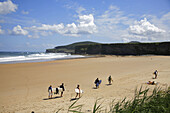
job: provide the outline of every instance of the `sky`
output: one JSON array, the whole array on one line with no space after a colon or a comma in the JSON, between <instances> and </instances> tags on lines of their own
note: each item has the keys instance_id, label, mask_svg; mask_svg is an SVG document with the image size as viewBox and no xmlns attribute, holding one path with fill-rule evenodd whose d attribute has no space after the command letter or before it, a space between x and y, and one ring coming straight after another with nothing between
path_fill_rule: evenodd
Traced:
<instances>
[{"instance_id":1,"label":"sky","mask_svg":"<svg viewBox=\"0 0 170 113\"><path fill-rule=\"evenodd\" d=\"M0 0L0 51L38 51L45 52L46 49L51 48L58 46L70 44L75 42L86 41L90 41L104 43L124 43L132 41L149 42L159 42L170 41L170 0Z\"/></svg>"}]
</instances>

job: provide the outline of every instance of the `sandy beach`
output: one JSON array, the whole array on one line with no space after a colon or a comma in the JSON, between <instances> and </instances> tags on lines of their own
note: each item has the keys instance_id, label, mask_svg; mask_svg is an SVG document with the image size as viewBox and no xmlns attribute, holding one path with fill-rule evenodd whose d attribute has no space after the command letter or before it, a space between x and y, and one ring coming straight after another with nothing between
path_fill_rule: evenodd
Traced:
<instances>
[{"instance_id":1,"label":"sandy beach","mask_svg":"<svg viewBox=\"0 0 170 113\"><path fill-rule=\"evenodd\" d=\"M67 112L68 107L75 101L71 101L76 95L74 90L79 83L80 87L84 92L81 99L79 100L77 104L84 104L82 111L87 112L91 112L96 99L101 98L101 101L104 101L102 105L108 105L114 98L116 102L117 101L121 100L125 97L132 99L134 95L135 88L140 86L147 87L153 89L156 85L150 85L144 84L148 81L154 81L158 82L158 86L165 88L170 85L170 56L108 56L104 57L77 59L62 60L45 62L28 63L8 64L0 64L0 112L4 113L8 112L23 113L30 113L32 110L36 113L51 113L55 112L62 107L62 112ZM53 87L58 87L61 83L65 83L65 88L66 90L62 98L58 97L61 95L53 95L54 99L48 99L48 94L47 90L50 84ZM94 82L97 77L102 80L102 82L99 89L94 89ZM152 79L153 73L157 68L158 72L158 79ZM112 85L107 85L108 83L107 79L110 74L113 79Z\"/></svg>"}]
</instances>

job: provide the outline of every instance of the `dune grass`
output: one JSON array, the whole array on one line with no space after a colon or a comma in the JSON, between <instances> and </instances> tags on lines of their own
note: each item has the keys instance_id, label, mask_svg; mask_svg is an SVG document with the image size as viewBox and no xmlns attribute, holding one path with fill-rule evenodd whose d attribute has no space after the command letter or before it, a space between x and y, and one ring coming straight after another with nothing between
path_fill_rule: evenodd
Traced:
<instances>
[{"instance_id":1,"label":"dune grass","mask_svg":"<svg viewBox=\"0 0 170 113\"><path fill-rule=\"evenodd\" d=\"M170 113L170 88L169 88L166 90L161 90L161 88L155 88L152 93L153 94L149 95L148 94L149 89L142 90L142 86L139 90L138 92L136 89L134 99L129 101L124 101L127 99L125 99L122 101L115 104L117 105L110 107L109 113Z\"/></svg>"},{"instance_id":2,"label":"dune grass","mask_svg":"<svg viewBox=\"0 0 170 113\"><path fill-rule=\"evenodd\" d=\"M114 101L114 100L109 104L109 108L107 111L106 107L108 106L104 107L103 108L102 103L99 103L99 100L101 99L97 99L93 107L92 112L93 113L170 113L170 87L166 89L162 90L161 88L155 88L152 92L151 94L147 94L149 93L149 88L145 88L144 91L142 87L141 86L139 90L138 91L136 87L134 98L131 100L126 100L126 98L125 98L121 101L120 101L115 104ZM72 112L73 113L83 113L81 110L83 106L84 105L77 105L75 104L79 101L77 99L73 104L69 106L68 111L68 113ZM58 113L60 111L56 112Z\"/></svg>"}]
</instances>

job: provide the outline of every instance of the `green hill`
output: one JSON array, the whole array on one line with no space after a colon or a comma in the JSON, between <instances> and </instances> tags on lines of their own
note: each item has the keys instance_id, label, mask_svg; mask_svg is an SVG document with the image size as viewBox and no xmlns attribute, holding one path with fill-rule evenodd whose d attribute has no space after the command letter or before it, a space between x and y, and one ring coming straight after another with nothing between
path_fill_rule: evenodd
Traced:
<instances>
[{"instance_id":1,"label":"green hill","mask_svg":"<svg viewBox=\"0 0 170 113\"><path fill-rule=\"evenodd\" d=\"M58 46L52 49L48 49L47 48L46 53L69 53L74 54L75 52L75 47L80 46L88 45L92 45L99 44L99 43L89 41L85 41L83 42L78 42L68 45L62 46Z\"/></svg>"}]
</instances>

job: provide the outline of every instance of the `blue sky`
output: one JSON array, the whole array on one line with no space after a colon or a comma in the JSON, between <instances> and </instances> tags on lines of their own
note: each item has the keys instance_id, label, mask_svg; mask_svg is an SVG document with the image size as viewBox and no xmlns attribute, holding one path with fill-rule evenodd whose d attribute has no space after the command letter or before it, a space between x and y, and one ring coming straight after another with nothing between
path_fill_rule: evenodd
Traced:
<instances>
[{"instance_id":1,"label":"blue sky","mask_svg":"<svg viewBox=\"0 0 170 113\"><path fill-rule=\"evenodd\" d=\"M81 41L91 41L105 43L120 43L132 41L151 42L170 41L170 0L0 0L0 51L45 51L45 49L68 44Z\"/></svg>"}]
</instances>

